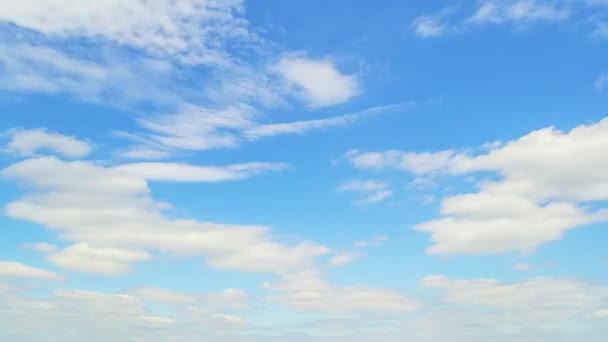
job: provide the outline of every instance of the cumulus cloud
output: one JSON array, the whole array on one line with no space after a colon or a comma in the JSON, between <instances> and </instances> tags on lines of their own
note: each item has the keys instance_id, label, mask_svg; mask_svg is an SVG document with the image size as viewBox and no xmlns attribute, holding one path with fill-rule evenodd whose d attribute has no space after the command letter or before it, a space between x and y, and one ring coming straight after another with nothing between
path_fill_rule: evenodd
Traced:
<instances>
[{"instance_id":1,"label":"cumulus cloud","mask_svg":"<svg viewBox=\"0 0 608 342\"><path fill-rule=\"evenodd\" d=\"M278 63L276 67L277 71L290 83L299 88L300 96L308 102L311 106L318 107L322 107L344 103L360 93L360 87L355 76L341 73L332 61L327 59L318 60L299 55L290 55L282 58Z\"/></svg>"},{"instance_id":2,"label":"cumulus cloud","mask_svg":"<svg viewBox=\"0 0 608 342\"><path fill-rule=\"evenodd\" d=\"M583 225L608 219L608 212L602 207L594 209L585 203L608 200L608 178L601 170L607 168L604 145L608 144L608 119L596 123L578 126L566 133L551 127L534 131L518 139L488 148L484 146L478 154L460 153L451 150L419 153L403 151L370 152L352 151L345 155L356 168L372 170L394 169L418 176L437 174L459 176L482 172L494 172L500 179L479 183L477 192L453 195L444 198L441 204L441 217L416 225L417 229L431 234L433 246L429 249L429 253L448 254L459 253L472 254L499 253L511 251L529 252L546 242L561 238L566 231Z\"/></svg>"},{"instance_id":3,"label":"cumulus cloud","mask_svg":"<svg viewBox=\"0 0 608 342\"><path fill-rule=\"evenodd\" d=\"M214 268L254 272L281 272L309 265L316 257L329 253L330 249L314 242L304 241L293 244L286 244L276 241L265 226L230 225L171 218L162 211L167 205L152 198L145 179L118 170L81 161L66 162L50 157L22 161L2 170L1 176L31 185L32 193L7 205L4 212L9 216L44 225L58 234L59 238L75 242L79 248L73 247L57 252L61 257L62 264L93 272L103 269L111 273L125 270L122 265L147 259L142 252L159 251L179 256L204 256L207 265ZM85 263L75 262L97 258L97 254L103 254L104 258Z\"/></svg>"},{"instance_id":4,"label":"cumulus cloud","mask_svg":"<svg viewBox=\"0 0 608 342\"><path fill-rule=\"evenodd\" d=\"M7 146L8 151L12 153L24 156L31 156L40 151L44 152L48 151L56 153L66 157L77 158L87 156L92 149L88 143L73 137L47 131L46 129L18 130L12 130L9 134L10 140Z\"/></svg>"},{"instance_id":5,"label":"cumulus cloud","mask_svg":"<svg viewBox=\"0 0 608 342\"><path fill-rule=\"evenodd\" d=\"M146 252L123 249L105 247L101 248L90 246L86 243L78 243L60 250L51 252L47 256L47 260L56 266L80 272L111 276L124 274L130 272L130 265L134 263L148 260L152 257Z\"/></svg>"}]
</instances>

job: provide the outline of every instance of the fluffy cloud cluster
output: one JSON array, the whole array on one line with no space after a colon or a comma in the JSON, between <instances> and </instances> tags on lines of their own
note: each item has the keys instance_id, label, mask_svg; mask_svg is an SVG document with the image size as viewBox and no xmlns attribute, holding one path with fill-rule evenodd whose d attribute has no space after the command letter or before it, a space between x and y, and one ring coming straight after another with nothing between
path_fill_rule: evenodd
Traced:
<instances>
[{"instance_id":1,"label":"fluffy cloud cluster","mask_svg":"<svg viewBox=\"0 0 608 342\"><path fill-rule=\"evenodd\" d=\"M417 175L462 175L492 172L498 176L499 180L490 180L479 183L477 192L454 195L444 198L441 204L441 218L419 224L416 229L431 233L434 244L428 252L442 254L463 253L472 254L517 251L530 252L543 243L560 238L567 230L583 225L608 219L608 212L600 204L608 199L608 178L604 171L608 166L605 147L608 143L608 118L597 123L577 127L568 132L563 132L551 127L532 132L516 140L502 144L494 144L489 151L475 155L447 151L418 153L397 151L371 152L351 151L346 155L355 167L367 170L395 169Z\"/></svg>"},{"instance_id":2,"label":"fluffy cloud cluster","mask_svg":"<svg viewBox=\"0 0 608 342\"><path fill-rule=\"evenodd\" d=\"M245 177L267 169L277 168L271 164L248 164L232 166L225 170L198 168L190 166L134 164L121 167L106 167L85 161L65 161L52 157L38 157L15 163L0 172L3 177L29 185L30 193L21 199L8 204L4 210L8 216L44 225L58 234L61 239L72 241L73 245L60 249L50 245L33 244L29 247L47 253L47 260L58 266L77 271L108 275L127 273L133 263L145 261L151 258L150 252L168 253L179 256L204 256L209 267L252 272L281 272L309 265L316 257L329 253L329 248L309 241L292 244L284 244L275 240L267 227L221 224L171 218L164 211L169 205L152 199L146 179L176 180L219 181Z\"/></svg>"}]
</instances>

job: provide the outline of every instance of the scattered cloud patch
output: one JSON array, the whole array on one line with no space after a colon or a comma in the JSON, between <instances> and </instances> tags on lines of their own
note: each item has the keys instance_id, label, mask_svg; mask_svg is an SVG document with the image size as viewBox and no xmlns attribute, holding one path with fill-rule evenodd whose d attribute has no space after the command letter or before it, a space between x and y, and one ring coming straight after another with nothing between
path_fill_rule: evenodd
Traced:
<instances>
[{"instance_id":1,"label":"scattered cloud patch","mask_svg":"<svg viewBox=\"0 0 608 342\"><path fill-rule=\"evenodd\" d=\"M8 261L0 261L0 277L5 277L24 278L55 281L60 281L64 279L63 277L56 273L38 268L32 267L18 262Z\"/></svg>"},{"instance_id":2,"label":"scattered cloud patch","mask_svg":"<svg viewBox=\"0 0 608 342\"><path fill-rule=\"evenodd\" d=\"M359 83L356 76L341 73L330 59L322 59L318 60L299 55L289 55L282 58L276 66L276 70L291 84L297 88L300 95L310 106L317 107L322 107L340 104L348 101L361 92Z\"/></svg>"},{"instance_id":3,"label":"scattered cloud patch","mask_svg":"<svg viewBox=\"0 0 608 342\"><path fill-rule=\"evenodd\" d=\"M105 247L101 248L91 246L86 243L78 243L60 250L49 253L46 257L48 261L57 266L79 272L108 276L115 276L124 274L131 271L130 265L134 263L150 260L151 256L146 252L115 248L109 248Z\"/></svg>"},{"instance_id":4,"label":"scattered cloud patch","mask_svg":"<svg viewBox=\"0 0 608 342\"><path fill-rule=\"evenodd\" d=\"M61 263L68 266L79 267L80 263L70 263L69 261L95 259L97 254L104 254L108 259L91 260L91 266L104 273L121 273L127 261L144 261L144 253L152 251L166 252L178 256L204 256L206 264L213 268L251 272L281 272L308 266L315 258L330 253L328 247L309 241L287 244L276 240L270 233L268 227L249 225L233 225L178 219L167 216L163 211L167 204L153 200L146 179L113 169L82 161L65 162L51 157L29 159L12 165L0 172L3 177L30 185L31 193L5 206L5 213L10 217L40 224L55 232L60 239L74 242L76 246L59 252Z\"/></svg>"},{"instance_id":5,"label":"scattered cloud patch","mask_svg":"<svg viewBox=\"0 0 608 342\"><path fill-rule=\"evenodd\" d=\"M75 158L83 157L87 155L91 152L91 148L88 143L73 137L47 131L46 129L18 130L9 131L10 140L7 146L9 152L23 156L30 156L34 155L38 152L53 152L66 157Z\"/></svg>"},{"instance_id":6,"label":"scattered cloud patch","mask_svg":"<svg viewBox=\"0 0 608 342\"><path fill-rule=\"evenodd\" d=\"M383 201L392 195L392 191L388 190L389 184L387 183L370 180L365 181L355 180L346 183L338 187L336 191L339 192L353 192L367 194L369 195L365 198L357 202L359 204L369 204L378 203Z\"/></svg>"}]
</instances>

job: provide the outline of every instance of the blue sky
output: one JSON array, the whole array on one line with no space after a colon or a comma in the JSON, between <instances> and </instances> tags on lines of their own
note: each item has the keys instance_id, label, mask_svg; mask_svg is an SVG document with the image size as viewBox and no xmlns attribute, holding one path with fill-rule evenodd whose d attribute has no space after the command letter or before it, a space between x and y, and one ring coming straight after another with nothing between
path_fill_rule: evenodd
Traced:
<instances>
[{"instance_id":1,"label":"blue sky","mask_svg":"<svg viewBox=\"0 0 608 342\"><path fill-rule=\"evenodd\" d=\"M380 3L344 1L144 0L129 1L0 0L0 227L0 339L10 341L142 340L167 341L602 341L608 332L608 254L605 250L608 190L608 64L608 2L601 0L384 1Z\"/></svg>"}]
</instances>

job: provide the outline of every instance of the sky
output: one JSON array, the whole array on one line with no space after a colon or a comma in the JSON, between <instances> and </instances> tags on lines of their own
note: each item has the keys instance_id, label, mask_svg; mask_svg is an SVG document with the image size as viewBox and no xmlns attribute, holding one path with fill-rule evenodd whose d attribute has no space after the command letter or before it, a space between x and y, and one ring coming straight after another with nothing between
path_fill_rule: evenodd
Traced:
<instances>
[{"instance_id":1,"label":"sky","mask_svg":"<svg viewBox=\"0 0 608 342\"><path fill-rule=\"evenodd\" d=\"M608 333L608 86L608 0L349 1L141 0L0 0L0 341L384 341L604 341Z\"/></svg>"}]
</instances>

